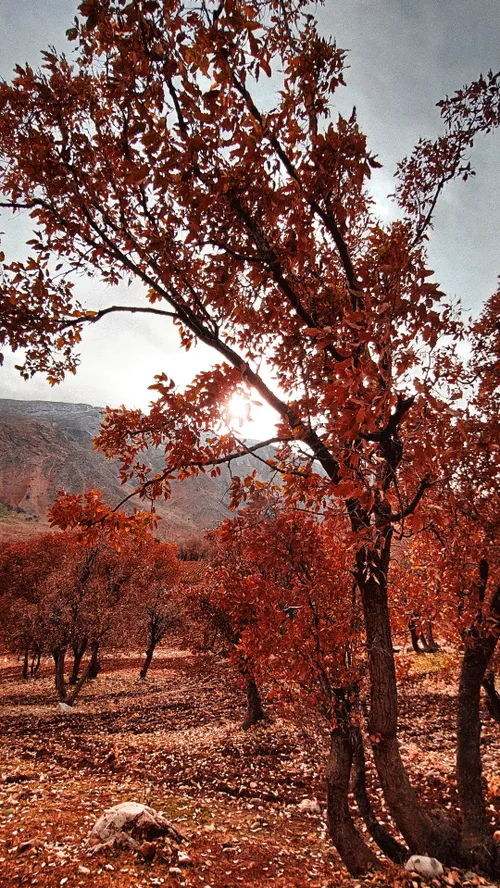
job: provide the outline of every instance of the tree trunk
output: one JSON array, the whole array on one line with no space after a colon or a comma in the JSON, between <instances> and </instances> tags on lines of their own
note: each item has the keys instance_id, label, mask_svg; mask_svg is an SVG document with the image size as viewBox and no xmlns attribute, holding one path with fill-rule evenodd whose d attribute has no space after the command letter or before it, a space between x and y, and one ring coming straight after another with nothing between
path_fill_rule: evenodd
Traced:
<instances>
[{"instance_id":1,"label":"tree trunk","mask_svg":"<svg viewBox=\"0 0 500 888\"><path fill-rule=\"evenodd\" d=\"M92 666L92 660L90 660L86 668L74 686L70 694L68 694L65 701L68 706L73 706L74 703L79 693L85 682L89 679Z\"/></svg>"},{"instance_id":2,"label":"tree trunk","mask_svg":"<svg viewBox=\"0 0 500 888\"><path fill-rule=\"evenodd\" d=\"M262 721L266 721L267 717L262 705L260 694L254 677L250 674L247 679L247 687L246 691L247 697L247 713L243 725L244 730L248 730L252 726Z\"/></svg>"},{"instance_id":3,"label":"tree trunk","mask_svg":"<svg viewBox=\"0 0 500 888\"><path fill-rule=\"evenodd\" d=\"M73 657L74 655L72 671L69 680L69 684L73 686L77 683L80 666L88 644L88 639L84 638L80 643L75 643L73 646Z\"/></svg>"},{"instance_id":4,"label":"tree trunk","mask_svg":"<svg viewBox=\"0 0 500 888\"><path fill-rule=\"evenodd\" d=\"M30 674L32 678L36 678L40 667L41 659L41 653L39 648L33 654L31 662L30 670Z\"/></svg>"},{"instance_id":5,"label":"tree trunk","mask_svg":"<svg viewBox=\"0 0 500 888\"><path fill-rule=\"evenodd\" d=\"M408 626L410 633L412 647L415 653L420 654L424 652L420 647L419 640L419 635L417 631L415 621L413 617L408 621Z\"/></svg>"},{"instance_id":6,"label":"tree trunk","mask_svg":"<svg viewBox=\"0 0 500 888\"><path fill-rule=\"evenodd\" d=\"M348 794L353 755L353 732L347 707L337 703L337 724L331 733L331 746L326 768L327 800L327 824L330 837L349 873L354 876L362 875L380 866L378 859L362 838L353 823L349 809Z\"/></svg>"},{"instance_id":7,"label":"tree trunk","mask_svg":"<svg viewBox=\"0 0 500 888\"><path fill-rule=\"evenodd\" d=\"M432 653L436 653L439 649L439 644L435 640L433 634L432 621L428 619L427 624L427 639L426 644L427 652Z\"/></svg>"},{"instance_id":8,"label":"tree trunk","mask_svg":"<svg viewBox=\"0 0 500 888\"><path fill-rule=\"evenodd\" d=\"M495 685L495 674L493 670L488 670L483 679L482 686L486 692L487 696L486 701L487 708L490 715L496 722L500 724L500 696L497 691Z\"/></svg>"},{"instance_id":9,"label":"tree trunk","mask_svg":"<svg viewBox=\"0 0 500 888\"><path fill-rule=\"evenodd\" d=\"M493 631L480 635L481 626L476 624L465 639L466 643L459 684L457 724L457 774L458 790L463 819L462 836L465 847L472 851L474 859L487 873L493 877L500 873L500 861L496 845L492 837L483 794L480 740L481 725L480 718L480 691L485 673L498 641L497 633ZM499 626L500 616L500 586L491 599L489 615Z\"/></svg>"},{"instance_id":10,"label":"tree trunk","mask_svg":"<svg viewBox=\"0 0 500 888\"><path fill-rule=\"evenodd\" d=\"M91 656L88 667L86 671L88 679L95 679L97 678L102 667L99 658L99 642L93 642L91 645Z\"/></svg>"},{"instance_id":11,"label":"tree trunk","mask_svg":"<svg viewBox=\"0 0 500 888\"><path fill-rule=\"evenodd\" d=\"M53 656L55 664L55 684L58 694L60 703L65 703L68 707L73 705L81 689L90 676L93 664L92 657L81 676L73 687L72 691L68 694L64 671L65 659L67 647L53 649Z\"/></svg>"},{"instance_id":12,"label":"tree trunk","mask_svg":"<svg viewBox=\"0 0 500 888\"><path fill-rule=\"evenodd\" d=\"M426 814L411 785L400 755L397 737L397 721L398 711L396 678L387 595L387 575L390 547L390 530L384 537L381 533L380 551L366 547L357 552L357 580L362 600L366 630L371 686L371 704L369 720L369 733L373 740L373 754L382 789L391 815L412 852L435 856L446 865L460 865L467 862L461 852L459 833L445 822Z\"/></svg>"},{"instance_id":13,"label":"tree trunk","mask_svg":"<svg viewBox=\"0 0 500 888\"><path fill-rule=\"evenodd\" d=\"M366 787L366 773L363 736L359 727L352 727L353 746L353 760L354 770L352 786L358 809L364 821L371 836L379 847L388 858L395 863L403 865L410 855L407 847L396 841L384 828L377 819L369 798Z\"/></svg>"},{"instance_id":14,"label":"tree trunk","mask_svg":"<svg viewBox=\"0 0 500 888\"><path fill-rule=\"evenodd\" d=\"M145 661L141 669L140 674L140 679L145 680L153 657L156 644L151 642L146 652L146 656Z\"/></svg>"},{"instance_id":15,"label":"tree trunk","mask_svg":"<svg viewBox=\"0 0 500 888\"><path fill-rule=\"evenodd\" d=\"M23 661L22 674L22 680L28 680L28 673L29 651L29 646L26 646L24 653Z\"/></svg>"},{"instance_id":16,"label":"tree trunk","mask_svg":"<svg viewBox=\"0 0 500 888\"><path fill-rule=\"evenodd\" d=\"M53 649L53 656L55 664L55 685L59 698L60 702L66 702L67 690L66 691L65 673L64 675L66 648L64 647Z\"/></svg>"}]
</instances>

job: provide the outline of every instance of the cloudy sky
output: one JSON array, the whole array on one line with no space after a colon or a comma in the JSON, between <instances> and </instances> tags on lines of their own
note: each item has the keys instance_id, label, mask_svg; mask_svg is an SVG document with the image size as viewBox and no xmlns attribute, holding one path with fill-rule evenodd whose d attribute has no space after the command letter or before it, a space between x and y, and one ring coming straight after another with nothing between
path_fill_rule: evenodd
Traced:
<instances>
[{"instance_id":1,"label":"cloudy sky","mask_svg":"<svg viewBox=\"0 0 500 888\"><path fill-rule=\"evenodd\" d=\"M338 45L349 50L348 88L336 97L336 110L346 113L356 104L360 125L368 135L371 147L384 165L372 180L381 218L388 219L392 211L387 196L394 188L392 177L397 160L409 153L420 136L433 138L439 133L440 121L436 101L489 70L500 70L500 0L326 0L319 12L322 28L335 35ZM147 390L155 373L165 372L182 384L210 362L210 356L203 347L186 355L177 348L177 334L165 323L134 318L128 322L112 317L85 332L78 374L52 390L40 376L24 383L13 368L18 356L10 357L0 372L0 397L57 400L115 406L146 407L151 397ZM442 286L449 293L460 297L466 310L477 313L484 299L495 289L500 267L500 132L480 140L472 156L477 175L467 183L454 183L445 193L439 206L430 251L431 263ZM39 50L51 45L65 49L65 30L70 27L76 10L76 0L0 0L0 75L9 80L15 62L38 64ZM0 226L6 251L11 258L23 234L22 223L13 224L3 217ZM105 294L93 281L83 289L90 308L98 306Z\"/></svg>"}]
</instances>

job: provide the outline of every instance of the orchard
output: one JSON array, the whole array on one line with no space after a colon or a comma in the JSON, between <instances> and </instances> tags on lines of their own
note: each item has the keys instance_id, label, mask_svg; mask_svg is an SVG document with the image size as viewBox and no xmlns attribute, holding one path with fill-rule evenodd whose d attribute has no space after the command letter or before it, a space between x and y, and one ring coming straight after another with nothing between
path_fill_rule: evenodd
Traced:
<instances>
[{"instance_id":1,"label":"orchard","mask_svg":"<svg viewBox=\"0 0 500 888\"><path fill-rule=\"evenodd\" d=\"M332 99L344 85L345 53L320 32L306 0L230 0L193 4L170 0L85 0L67 37L76 52L71 59L47 50L41 71L19 67L12 83L0 83L0 203L6 213L28 211L33 224L29 258L4 257L0 341L25 351L24 376L43 371L53 384L77 369L77 347L85 327L112 312L152 314L175 324L181 349L203 343L213 350L214 362L182 391L164 373L156 377L150 412L108 409L96 445L107 456L120 460L123 480L133 479L142 498L169 497L172 481L202 472L215 474L241 454L275 446L275 457L263 456L272 480L234 477L230 498L235 508L267 495L281 499L277 526L237 519L235 535L223 528L214 569L236 626L234 639L256 676L269 648L262 628L274 620L281 648L270 664L278 684L285 668L306 699L313 697L330 722L331 750L327 766L330 836L349 872L359 875L381 864L353 821L347 793L359 732L354 690L359 660L364 657L369 678L368 735L385 803L409 853L430 854L449 866L478 867L490 876L500 876L500 854L490 830L482 788L479 694L497 643L500 624L499 523L499 292L492 296L478 321L467 325L436 283L426 257L435 208L448 182L470 177L474 141L500 124L500 76L490 72L441 101L442 133L435 139L422 139L398 167L395 188L398 221L381 224L367 188L371 173L378 165L353 111L349 117L331 115ZM431 608L434 592L443 599L447 632L454 632L464 652L458 692L457 767L460 813L451 817L424 809L402 762L398 742L398 698L390 614L395 578L414 563L407 616ZM276 411L276 436L249 447L232 432L218 433L218 422L230 399L240 393L267 404ZM74 276L85 274L111 285L134 278L143 285L143 305L111 304L94 312L80 305L74 293ZM55 517L67 527L81 518L77 501L61 501ZM243 546L241 583L236 585L229 552L235 538ZM112 527L120 513L109 510L85 518ZM164 452L161 472L147 465L150 446ZM259 99L263 81L276 100L263 111ZM400 860L401 848L385 843L384 852ZM416 577L428 574L427 603Z\"/></svg>"}]
</instances>

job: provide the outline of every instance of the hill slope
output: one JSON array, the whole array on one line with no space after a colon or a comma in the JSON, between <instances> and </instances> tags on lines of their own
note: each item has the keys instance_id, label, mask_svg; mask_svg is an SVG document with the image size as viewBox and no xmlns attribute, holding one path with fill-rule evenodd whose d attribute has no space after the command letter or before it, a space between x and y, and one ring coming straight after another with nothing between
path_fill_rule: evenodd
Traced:
<instances>
[{"instance_id":1,"label":"hill slope","mask_svg":"<svg viewBox=\"0 0 500 888\"><path fill-rule=\"evenodd\" d=\"M0 399L0 536L28 533L28 523L35 530L46 529L46 514L60 489L73 493L82 493L92 488L101 490L106 501L114 504L120 501L133 487L120 485L117 462L106 459L92 448L93 439L100 427L101 409L84 404ZM162 517L159 527L159 536L177 541L200 535L203 530L214 526L231 513L227 507L227 492L230 482L229 473L225 470L217 480L201 474L175 486L169 503L158 503L158 512ZM250 456L233 463L233 474L245 474L255 468L261 473L262 465Z\"/></svg>"}]
</instances>

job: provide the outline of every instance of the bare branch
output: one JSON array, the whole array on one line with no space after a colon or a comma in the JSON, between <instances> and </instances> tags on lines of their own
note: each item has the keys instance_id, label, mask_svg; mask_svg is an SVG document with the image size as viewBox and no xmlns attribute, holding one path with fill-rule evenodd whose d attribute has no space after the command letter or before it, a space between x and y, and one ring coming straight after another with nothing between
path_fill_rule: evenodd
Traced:
<instances>
[{"instance_id":1,"label":"bare branch","mask_svg":"<svg viewBox=\"0 0 500 888\"><path fill-rule=\"evenodd\" d=\"M178 318L177 312L170 312L150 307L120 306L111 306L96 312L90 312L81 317L78 317L68 321L61 325L61 330L86 323L96 323L103 317L108 314L118 312L132 313L151 314L172 318Z\"/></svg>"}]
</instances>

